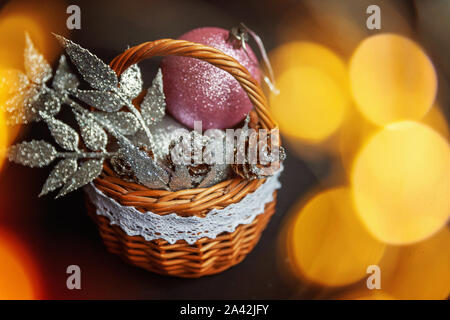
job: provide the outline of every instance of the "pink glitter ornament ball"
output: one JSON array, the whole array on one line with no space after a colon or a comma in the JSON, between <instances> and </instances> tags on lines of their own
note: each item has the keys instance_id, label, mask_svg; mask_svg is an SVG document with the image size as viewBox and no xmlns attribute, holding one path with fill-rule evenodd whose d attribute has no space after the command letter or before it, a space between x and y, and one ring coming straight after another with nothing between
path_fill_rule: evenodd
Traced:
<instances>
[{"instance_id":1,"label":"pink glitter ornament ball","mask_svg":"<svg viewBox=\"0 0 450 320\"><path fill-rule=\"evenodd\" d=\"M161 66L163 78L164 90L168 110L171 115L187 127L193 128L195 121L202 121L202 129L219 128L217 129L231 128L242 120L253 107L247 95L238 82L228 73L206 62L193 58L170 56L163 59ZM229 36L229 31L220 28L210 27L205 27L192 30L178 38L214 47L234 58L245 67L256 80L260 82L261 74L256 56L248 45L246 46L247 54L243 48L228 40Z\"/></svg>"}]
</instances>

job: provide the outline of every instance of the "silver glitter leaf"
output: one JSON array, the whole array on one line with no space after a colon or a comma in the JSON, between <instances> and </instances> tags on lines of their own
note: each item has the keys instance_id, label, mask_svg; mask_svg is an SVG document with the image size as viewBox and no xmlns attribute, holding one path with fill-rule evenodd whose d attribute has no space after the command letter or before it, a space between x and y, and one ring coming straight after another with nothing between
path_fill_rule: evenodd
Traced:
<instances>
[{"instance_id":1,"label":"silver glitter leaf","mask_svg":"<svg viewBox=\"0 0 450 320\"><path fill-rule=\"evenodd\" d=\"M100 90L113 90L117 88L118 84L118 79L116 73L106 64L96 56L80 46L61 36L55 34L56 37L65 49L71 60L76 67L83 78L85 80L94 88Z\"/></svg>"},{"instance_id":2,"label":"silver glitter leaf","mask_svg":"<svg viewBox=\"0 0 450 320\"><path fill-rule=\"evenodd\" d=\"M8 96L15 94L24 94L30 84L28 77L24 73L19 70L15 69L9 69L4 72L0 78L0 92L4 93Z\"/></svg>"},{"instance_id":3,"label":"silver glitter leaf","mask_svg":"<svg viewBox=\"0 0 450 320\"><path fill-rule=\"evenodd\" d=\"M105 91L83 90L77 90L71 92L74 96L86 103L90 106L94 107L102 111L109 112L115 112L119 110L123 107L123 103L121 102L120 98L117 94L110 92Z\"/></svg>"},{"instance_id":4,"label":"silver glitter leaf","mask_svg":"<svg viewBox=\"0 0 450 320\"><path fill-rule=\"evenodd\" d=\"M32 90L35 88L27 88L29 89L22 94L16 94L7 100L2 105L2 110L9 112L12 112L16 110L25 108L26 106L30 108L30 101L36 100L39 93L37 90Z\"/></svg>"},{"instance_id":5,"label":"silver glitter leaf","mask_svg":"<svg viewBox=\"0 0 450 320\"><path fill-rule=\"evenodd\" d=\"M23 142L10 147L8 154L8 159L13 162L27 166L32 167L43 167L51 163L57 156L57 152L55 148L50 144L42 140L34 140L29 142Z\"/></svg>"},{"instance_id":6,"label":"silver glitter leaf","mask_svg":"<svg viewBox=\"0 0 450 320\"><path fill-rule=\"evenodd\" d=\"M0 79L0 92L5 93L5 102L0 105L1 109L4 111L11 112L18 109L23 108L31 101L35 100L40 93L36 85L31 84L27 76L20 71L16 70L8 70Z\"/></svg>"},{"instance_id":7,"label":"silver glitter leaf","mask_svg":"<svg viewBox=\"0 0 450 320\"><path fill-rule=\"evenodd\" d=\"M54 77L52 85L56 89L60 91L64 91L72 89L72 90L77 88L79 84L79 81L76 75L72 73L70 68L67 62L65 55L62 55L59 60L59 64Z\"/></svg>"},{"instance_id":8,"label":"silver glitter leaf","mask_svg":"<svg viewBox=\"0 0 450 320\"><path fill-rule=\"evenodd\" d=\"M148 126L152 125L160 121L164 117L166 104L163 90L162 73L160 68L157 74L153 80L152 85L148 90L140 106L140 110L143 117L145 121Z\"/></svg>"},{"instance_id":9,"label":"silver glitter leaf","mask_svg":"<svg viewBox=\"0 0 450 320\"><path fill-rule=\"evenodd\" d=\"M41 117L45 120L53 137L58 144L63 148L67 150L74 151L78 150L79 136L77 132L72 128L68 125L61 121L56 119L55 118L44 113L40 112Z\"/></svg>"},{"instance_id":10,"label":"silver glitter leaf","mask_svg":"<svg viewBox=\"0 0 450 320\"><path fill-rule=\"evenodd\" d=\"M42 112L48 115L56 115L60 110L61 102L57 96L56 97L55 91L51 90L52 91L41 92L35 97L31 103L32 111L36 113Z\"/></svg>"},{"instance_id":11,"label":"silver glitter leaf","mask_svg":"<svg viewBox=\"0 0 450 320\"><path fill-rule=\"evenodd\" d=\"M78 112L75 112L75 116L80 128L80 132L84 142L86 146L90 149L94 151L105 151L106 146L108 141L106 132L104 130L95 120L88 116Z\"/></svg>"},{"instance_id":12,"label":"silver glitter leaf","mask_svg":"<svg viewBox=\"0 0 450 320\"><path fill-rule=\"evenodd\" d=\"M177 165L174 170L171 176L169 186L171 191L176 191L184 189L189 189L193 187L192 183L192 179L188 169L187 166L181 165Z\"/></svg>"},{"instance_id":13,"label":"silver glitter leaf","mask_svg":"<svg viewBox=\"0 0 450 320\"><path fill-rule=\"evenodd\" d=\"M56 165L49 175L47 179L39 196L40 197L50 192L55 190L63 185L76 171L78 166L76 159L63 159Z\"/></svg>"},{"instance_id":14,"label":"silver glitter leaf","mask_svg":"<svg viewBox=\"0 0 450 320\"><path fill-rule=\"evenodd\" d=\"M76 172L69 178L60 191L56 198L66 195L66 194L75 190L91 182L101 174L103 167L103 159L97 160L99 159L91 159L84 162Z\"/></svg>"},{"instance_id":15,"label":"silver glitter leaf","mask_svg":"<svg viewBox=\"0 0 450 320\"><path fill-rule=\"evenodd\" d=\"M225 164L218 164L211 166L210 170L206 175L198 186L199 188L208 187L212 186L222 181L223 181L229 177L231 172L231 168L229 165Z\"/></svg>"},{"instance_id":16,"label":"silver glitter leaf","mask_svg":"<svg viewBox=\"0 0 450 320\"><path fill-rule=\"evenodd\" d=\"M37 110L32 105L37 101L39 96L39 92L35 86L30 86L27 91L22 94L17 94L7 101L6 101L5 105L7 113L7 125L13 125L24 124L40 120L40 116L37 114Z\"/></svg>"},{"instance_id":17,"label":"silver glitter leaf","mask_svg":"<svg viewBox=\"0 0 450 320\"><path fill-rule=\"evenodd\" d=\"M26 124L40 119L36 113L32 112L29 108L25 108L21 107L13 110L7 113L7 119L6 121L7 125L13 126L21 124Z\"/></svg>"},{"instance_id":18,"label":"silver glitter leaf","mask_svg":"<svg viewBox=\"0 0 450 320\"><path fill-rule=\"evenodd\" d=\"M136 133L139 128L139 123L136 117L132 113L128 112L122 112L117 112L112 113L100 112L93 113L98 117L110 123L120 134L125 135L132 135Z\"/></svg>"},{"instance_id":19,"label":"silver glitter leaf","mask_svg":"<svg viewBox=\"0 0 450 320\"><path fill-rule=\"evenodd\" d=\"M118 157L124 161L132 170L139 183L149 188L156 189L167 189L167 185L169 182L169 174L148 155L137 147L126 141L120 141L119 146Z\"/></svg>"},{"instance_id":20,"label":"silver glitter leaf","mask_svg":"<svg viewBox=\"0 0 450 320\"><path fill-rule=\"evenodd\" d=\"M24 64L24 67L27 75L31 81L37 84L44 83L50 79L52 75L52 70L50 64L46 60L42 54L36 49L28 33L26 33L25 36Z\"/></svg>"},{"instance_id":21,"label":"silver glitter leaf","mask_svg":"<svg viewBox=\"0 0 450 320\"><path fill-rule=\"evenodd\" d=\"M55 96L53 91L43 92L38 91L35 86L31 86L24 94L14 96L4 103L7 112L7 121L8 125L24 124L41 120L39 113L41 111L49 115L54 115L59 112L61 104L60 100Z\"/></svg>"},{"instance_id":22,"label":"silver glitter leaf","mask_svg":"<svg viewBox=\"0 0 450 320\"><path fill-rule=\"evenodd\" d=\"M142 90L143 82L140 69L136 63L124 71L120 78L120 91L127 99L132 100L140 94Z\"/></svg>"}]
</instances>

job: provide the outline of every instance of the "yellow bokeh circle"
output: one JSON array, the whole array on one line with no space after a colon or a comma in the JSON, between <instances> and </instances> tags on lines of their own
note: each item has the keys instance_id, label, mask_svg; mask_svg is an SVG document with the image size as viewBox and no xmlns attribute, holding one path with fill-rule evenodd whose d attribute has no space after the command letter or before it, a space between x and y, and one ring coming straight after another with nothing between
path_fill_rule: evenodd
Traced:
<instances>
[{"instance_id":1,"label":"yellow bokeh circle","mask_svg":"<svg viewBox=\"0 0 450 320\"><path fill-rule=\"evenodd\" d=\"M399 247L395 268L395 272L384 277L382 287L385 291L399 299L446 299L450 293L450 232L448 228L444 228L432 237L424 241L412 245Z\"/></svg>"},{"instance_id":2,"label":"yellow bokeh circle","mask_svg":"<svg viewBox=\"0 0 450 320\"><path fill-rule=\"evenodd\" d=\"M401 120L420 120L432 106L436 95L437 87L437 78L435 70L430 60L421 48L414 42L402 36L394 34L380 34L368 38L361 43L355 51L350 62L349 73L351 90L357 106L363 115L378 126Z\"/></svg>"},{"instance_id":3,"label":"yellow bokeh circle","mask_svg":"<svg viewBox=\"0 0 450 320\"><path fill-rule=\"evenodd\" d=\"M342 89L328 74L316 68L300 66L285 70L277 80L277 84L280 94L271 94L270 102L272 111L275 118L279 124L281 132L291 137L312 142L318 142L324 140L338 129L344 118L348 104L348 100Z\"/></svg>"},{"instance_id":4,"label":"yellow bokeh circle","mask_svg":"<svg viewBox=\"0 0 450 320\"><path fill-rule=\"evenodd\" d=\"M294 138L303 142L316 144L323 141L335 132L339 127L345 116L347 108L350 103L350 95L348 87L348 80L347 69L342 59L329 49L321 45L309 42L293 41L283 45L271 52L270 57L276 77L276 85L280 92L279 96L271 91L270 98L271 107L274 116L279 123L281 131L288 137Z\"/></svg>"},{"instance_id":5,"label":"yellow bokeh circle","mask_svg":"<svg viewBox=\"0 0 450 320\"><path fill-rule=\"evenodd\" d=\"M325 73L333 79L342 88L345 93L349 94L348 87L348 80L347 69L342 59L332 51L324 46L312 42L300 41L294 41L282 45L270 53L270 60L276 74L279 75L292 68L302 66L308 66L321 71Z\"/></svg>"},{"instance_id":6,"label":"yellow bokeh circle","mask_svg":"<svg viewBox=\"0 0 450 320\"><path fill-rule=\"evenodd\" d=\"M319 194L308 201L298 214L289 233L288 252L295 268L306 278L316 283L328 286L340 286L350 284L359 280L366 276L366 271L368 266L379 262L383 254L385 246L370 235L358 218L354 211L351 196L351 191L347 188L336 188Z\"/></svg>"},{"instance_id":7,"label":"yellow bokeh circle","mask_svg":"<svg viewBox=\"0 0 450 320\"><path fill-rule=\"evenodd\" d=\"M448 143L436 132L424 124L411 121L401 121L387 126L372 136L356 157L352 170L352 186L354 199L358 213L362 220L375 237L382 241L392 244L406 244L422 240L430 236L443 226L448 219L450 212L450 151Z\"/></svg>"}]
</instances>

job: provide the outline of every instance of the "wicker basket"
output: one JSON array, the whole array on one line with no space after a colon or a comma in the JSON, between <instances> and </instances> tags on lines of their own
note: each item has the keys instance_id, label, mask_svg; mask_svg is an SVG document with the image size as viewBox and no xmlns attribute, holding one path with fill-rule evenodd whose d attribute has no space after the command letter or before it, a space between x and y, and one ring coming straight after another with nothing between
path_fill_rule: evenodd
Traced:
<instances>
[{"instance_id":1,"label":"wicker basket","mask_svg":"<svg viewBox=\"0 0 450 320\"><path fill-rule=\"evenodd\" d=\"M265 205L265 212L257 216L250 224L238 226L233 233L225 232L213 239L202 238L192 245L180 239L173 245L162 239L147 241L142 236L129 236L119 226L111 225L108 218L96 214L94 205L88 201L87 205L89 213L99 227L101 236L108 250L119 255L129 263L160 274L194 278L221 272L240 262L255 246L275 209L275 192L273 201ZM109 167L105 166L101 176L94 181L94 185L105 194L124 206L132 206L141 212L149 211L161 215L175 213L181 216L203 216L213 209L221 209L239 201L248 194L256 190L265 180L248 180L237 178L224 181L208 188L199 188L173 192L164 190L152 190L138 184L124 181L117 177ZM271 129L276 126L268 112L267 101L258 83L251 76L248 71L233 58L214 48L182 40L162 39L132 47L111 61L111 66L119 75L130 66L149 57L175 55L196 58L210 63L228 72L236 78L248 95L256 110L262 128Z\"/></svg>"}]
</instances>

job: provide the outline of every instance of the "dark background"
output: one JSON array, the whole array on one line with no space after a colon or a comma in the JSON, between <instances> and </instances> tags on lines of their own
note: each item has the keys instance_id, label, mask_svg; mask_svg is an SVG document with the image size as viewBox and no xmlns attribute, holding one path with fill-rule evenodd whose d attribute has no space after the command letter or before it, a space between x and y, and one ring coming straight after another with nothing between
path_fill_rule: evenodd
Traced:
<instances>
[{"instance_id":1,"label":"dark background","mask_svg":"<svg viewBox=\"0 0 450 320\"><path fill-rule=\"evenodd\" d=\"M305 161L288 151L285 170L281 177L283 187L279 193L277 211L256 247L241 264L220 274L199 279L181 279L161 276L130 266L105 250L94 224L86 214L82 192L78 191L56 201L51 196L36 198L49 171L7 164L0 173L0 221L22 239L36 263L43 297L55 299L111 299L261 299L328 298L336 294L336 290L319 288L313 285L291 280L281 265L288 263L279 251L280 230L290 208L298 199L312 190L324 187L331 169L331 159L324 157L313 162ZM108 62L127 46L155 39L170 37L174 38L191 29L203 26L218 26L228 29L243 21L261 36L268 50L295 37L314 41L327 45L347 59L358 42L342 45L342 37L346 37L345 29L324 24L315 18L318 2L322 2L322 8L338 14L346 13L366 36L376 32L366 30L365 23L367 5L378 4L383 13L382 32L392 31L406 33L395 21L399 15L411 31L407 34L419 41L427 50L440 73L440 100L444 111L448 114L448 98L442 94L447 92L449 69L449 44L448 27L440 30L435 21L449 21L449 6L447 1L314 1L274 0L246 1L225 1L178 0L158 1L131 0L91 1L70 2L80 5L82 15L82 28L71 33L70 38ZM82 273L82 290L67 290L66 285L66 267L73 264L80 265ZM312 30L294 36L290 29L296 22L308 19ZM144 77L148 82L159 64L155 61L143 63ZM32 127L24 136L40 133L42 129ZM41 6L46 6L45 1L39 1Z\"/></svg>"}]
</instances>

